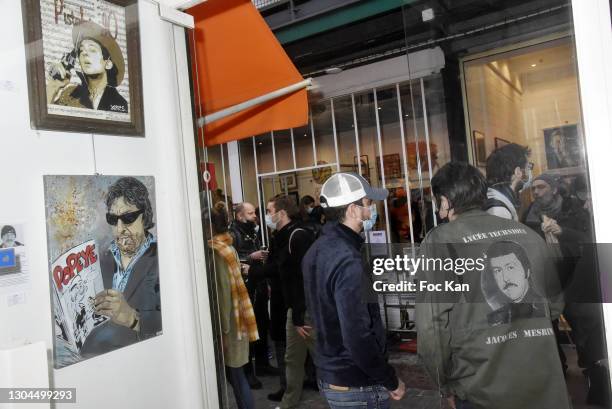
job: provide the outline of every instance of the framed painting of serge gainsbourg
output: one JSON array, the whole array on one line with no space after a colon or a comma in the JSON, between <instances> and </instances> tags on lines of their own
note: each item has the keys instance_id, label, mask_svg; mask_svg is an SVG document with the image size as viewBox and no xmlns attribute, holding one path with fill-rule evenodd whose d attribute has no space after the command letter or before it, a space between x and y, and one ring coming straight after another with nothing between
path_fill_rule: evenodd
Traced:
<instances>
[{"instance_id":1,"label":"framed painting of serge gainsbourg","mask_svg":"<svg viewBox=\"0 0 612 409\"><path fill-rule=\"evenodd\" d=\"M151 176L61 175L44 175L44 182L49 270L54 328L54 367L58 369L162 334L162 315L158 252L157 216L155 194L155 179Z\"/></svg>"},{"instance_id":2,"label":"framed painting of serge gainsbourg","mask_svg":"<svg viewBox=\"0 0 612 409\"><path fill-rule=\"evenodd\" d=\"M106 134L144 137L144 129L138 13L138 0L22 0L22 8L26 54L31 124L34 129Z\"/></svg>"}]
</instances>

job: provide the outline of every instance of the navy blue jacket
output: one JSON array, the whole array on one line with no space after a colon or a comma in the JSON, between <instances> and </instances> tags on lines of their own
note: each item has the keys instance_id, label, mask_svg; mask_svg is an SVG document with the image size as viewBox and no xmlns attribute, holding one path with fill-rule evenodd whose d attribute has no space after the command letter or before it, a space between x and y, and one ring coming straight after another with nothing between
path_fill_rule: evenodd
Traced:
<instances>
[{"instance_id":1,"label":"navy blue jacket","mask_svg":"<svg viewBox=\"0 0 612 409\"><path fill-rule=\"evenodd\" d=\"M307 309L317 331L315 362L320 380L334 385L355 387L359 386L382 385L389 390L397 390L398 382L393 367L389 365L387 358L386 337L381 318L378 304L365 303L362 288L365 271L360 253L360 249L363 243L361 236L342 224L329 223L324 226L322 234L310 248L304 257L302 264Z\"/></svg>"}]
</instances>

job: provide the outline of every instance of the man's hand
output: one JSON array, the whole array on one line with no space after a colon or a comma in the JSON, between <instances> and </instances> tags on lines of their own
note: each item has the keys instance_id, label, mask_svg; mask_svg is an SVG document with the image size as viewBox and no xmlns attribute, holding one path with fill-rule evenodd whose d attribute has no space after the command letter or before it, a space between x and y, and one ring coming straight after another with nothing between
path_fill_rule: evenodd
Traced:
<instances>
[{"instance_id":1,"label":"man's hand","mask_svg":"<svg viewBox=\"0 0 612 409\"><path fill-rule=\"evenodd\" d=\"M94 302L96 313L110 317L113 322L122 326L129 327L133 324L137 314L133 308L129 306L122 293L113 289L106 289L96 295Z\"/></svg>"},{"instance_id":2,"label":"man's hand","mask_svg":"<svg viewBox=\"0 0 612 409\"><path fill-rule=\"evenodd\" d=\"M243 276L248 276L249 271L250 267L250 265L241 263L241 272Z\"/></svg>"},{"instance_id":3,"label":"man's hand","mask_svg":"<svg viewBox=\"0 0 612 409\"><path fill-rule=\"evenodd\" d=\"M52 103L57 94L59 89L65 87L69 82L70 78L64 67L62 63L53 63L49 65L46 71L47 85L47 103ZM61 79L54 79L53 76L59 76Z\"/></svg>"},{"instance_id":4,"label":"man's hand","mask_svg":"<svg viewBox=\"0 0 612 409\"><path fill-rule=\"evenodd\" d=\"M312 327L307 325L303 325L305 326L295 326L296 330L301 337L305 339L305 338L310 337L310 332L312 329Z\"/></svg>"},{"instance_id":5,"label":"man's hand","mask_svg":"<svg viewBox=\"0 0 612 409\"><path fill-rule=\"evenodd\" d=\"M453 396L451 396L446 398L448 403L451 408L452 409L456 409L455 397Z\"/></svg>"},{"instance_id":6,"label":"man's hand","mask_svg":"<svg viewBox=\"0 0 612 409\"><path fill-rule=\"evenodd\" d=\"M543 221L541 225L541 228L544 233L550 233L556 236L558 236L562 233L562 229L558 224L556 220L548 217L545 215L543 215L542 218Z\"/></svg>"},{"instance_id":7,"label":"man's hand","mask_svg":"<svg viewBox=\"0 0 612 409\"><path fill-rule=\"evenodd\" d=\"M557 224L556 220L552 219L551 218L551 222L547 228L547 231L545 232L549 232L556 236L559 236L562 232L562 228Z\"/></svg>"},{"instance_id":8,"label":"man's hand","mask_svg":"<svg viewBox=\"0 0 612 409\"><path fill-rule=\"evenodd\" d=\"M396 400L401 400L403 397L406 391L404 382L400 379L398 379L398 387L397 389L393 391L389 391L389 392L391 399Z\"/></svg>"},{"instance_id":9,"label":"man's hand","mask_svg":"<svg viewBox=\"0 0 612 409\"><path fill-rule=\"evenodd\" d=\"M264 250L259 250L250 254L249 257L251 260L258 261L265 261L268 252Z\"/></svg>"}]
</instances>

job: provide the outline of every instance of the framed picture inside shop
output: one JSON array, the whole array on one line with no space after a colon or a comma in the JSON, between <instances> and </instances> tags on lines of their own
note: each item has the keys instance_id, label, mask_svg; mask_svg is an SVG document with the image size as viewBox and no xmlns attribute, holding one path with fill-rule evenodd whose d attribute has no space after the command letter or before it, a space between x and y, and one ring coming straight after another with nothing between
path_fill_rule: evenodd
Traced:
<instances>
[{"instance_id":1,"label":"framed picture inside shop","mask_svg":"<svg viewBox=\"0 0 612 409\"><path fill-rule=\"evenodd\" d=\"M141 73L140 46L137 0L22 0L24 34L26 49L28 84L31 124L34 129L106 134L144 137L144 127Z\"/></svg>"}]
</instances>

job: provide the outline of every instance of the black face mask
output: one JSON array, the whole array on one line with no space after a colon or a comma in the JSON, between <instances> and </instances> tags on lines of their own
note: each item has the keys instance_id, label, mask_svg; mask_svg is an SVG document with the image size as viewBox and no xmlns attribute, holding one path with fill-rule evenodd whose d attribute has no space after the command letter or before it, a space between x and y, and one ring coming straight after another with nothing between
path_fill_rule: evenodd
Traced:
<instances>
[{"instance_id":1,"label":"black face mask","mask_svg":"<svg viewBox=\"0 0 612 409\"><path fill-rule=\"evenodd\" d=\"M444 223L448 223L449 221L448 217L448 213L447 211L447 216L444 218L443 219L440 215L440 213L438 210L437 215L439 225L440 224Z\"/></svg>"},{"instance_id":2,"label":"black face mask","mask_svg":"<svg viewBox=\"0 0 612 409\"><path fill-rule=\"evenodd\" d=\"M247 221L243 223L249 228L249 229L254 230L256 226L256 223L252 221Z\"/></svg>"},{"instance_id":3,"label":"black face mask","mask_svg":"<svg viewBox=\"0 0 612 409\"><path fill-rule=\"evenodd\" d=\"M515 189L515 193L518 195L525 188L526 182L525 180L520 180Z\"/></svg>"}]
</instances>

